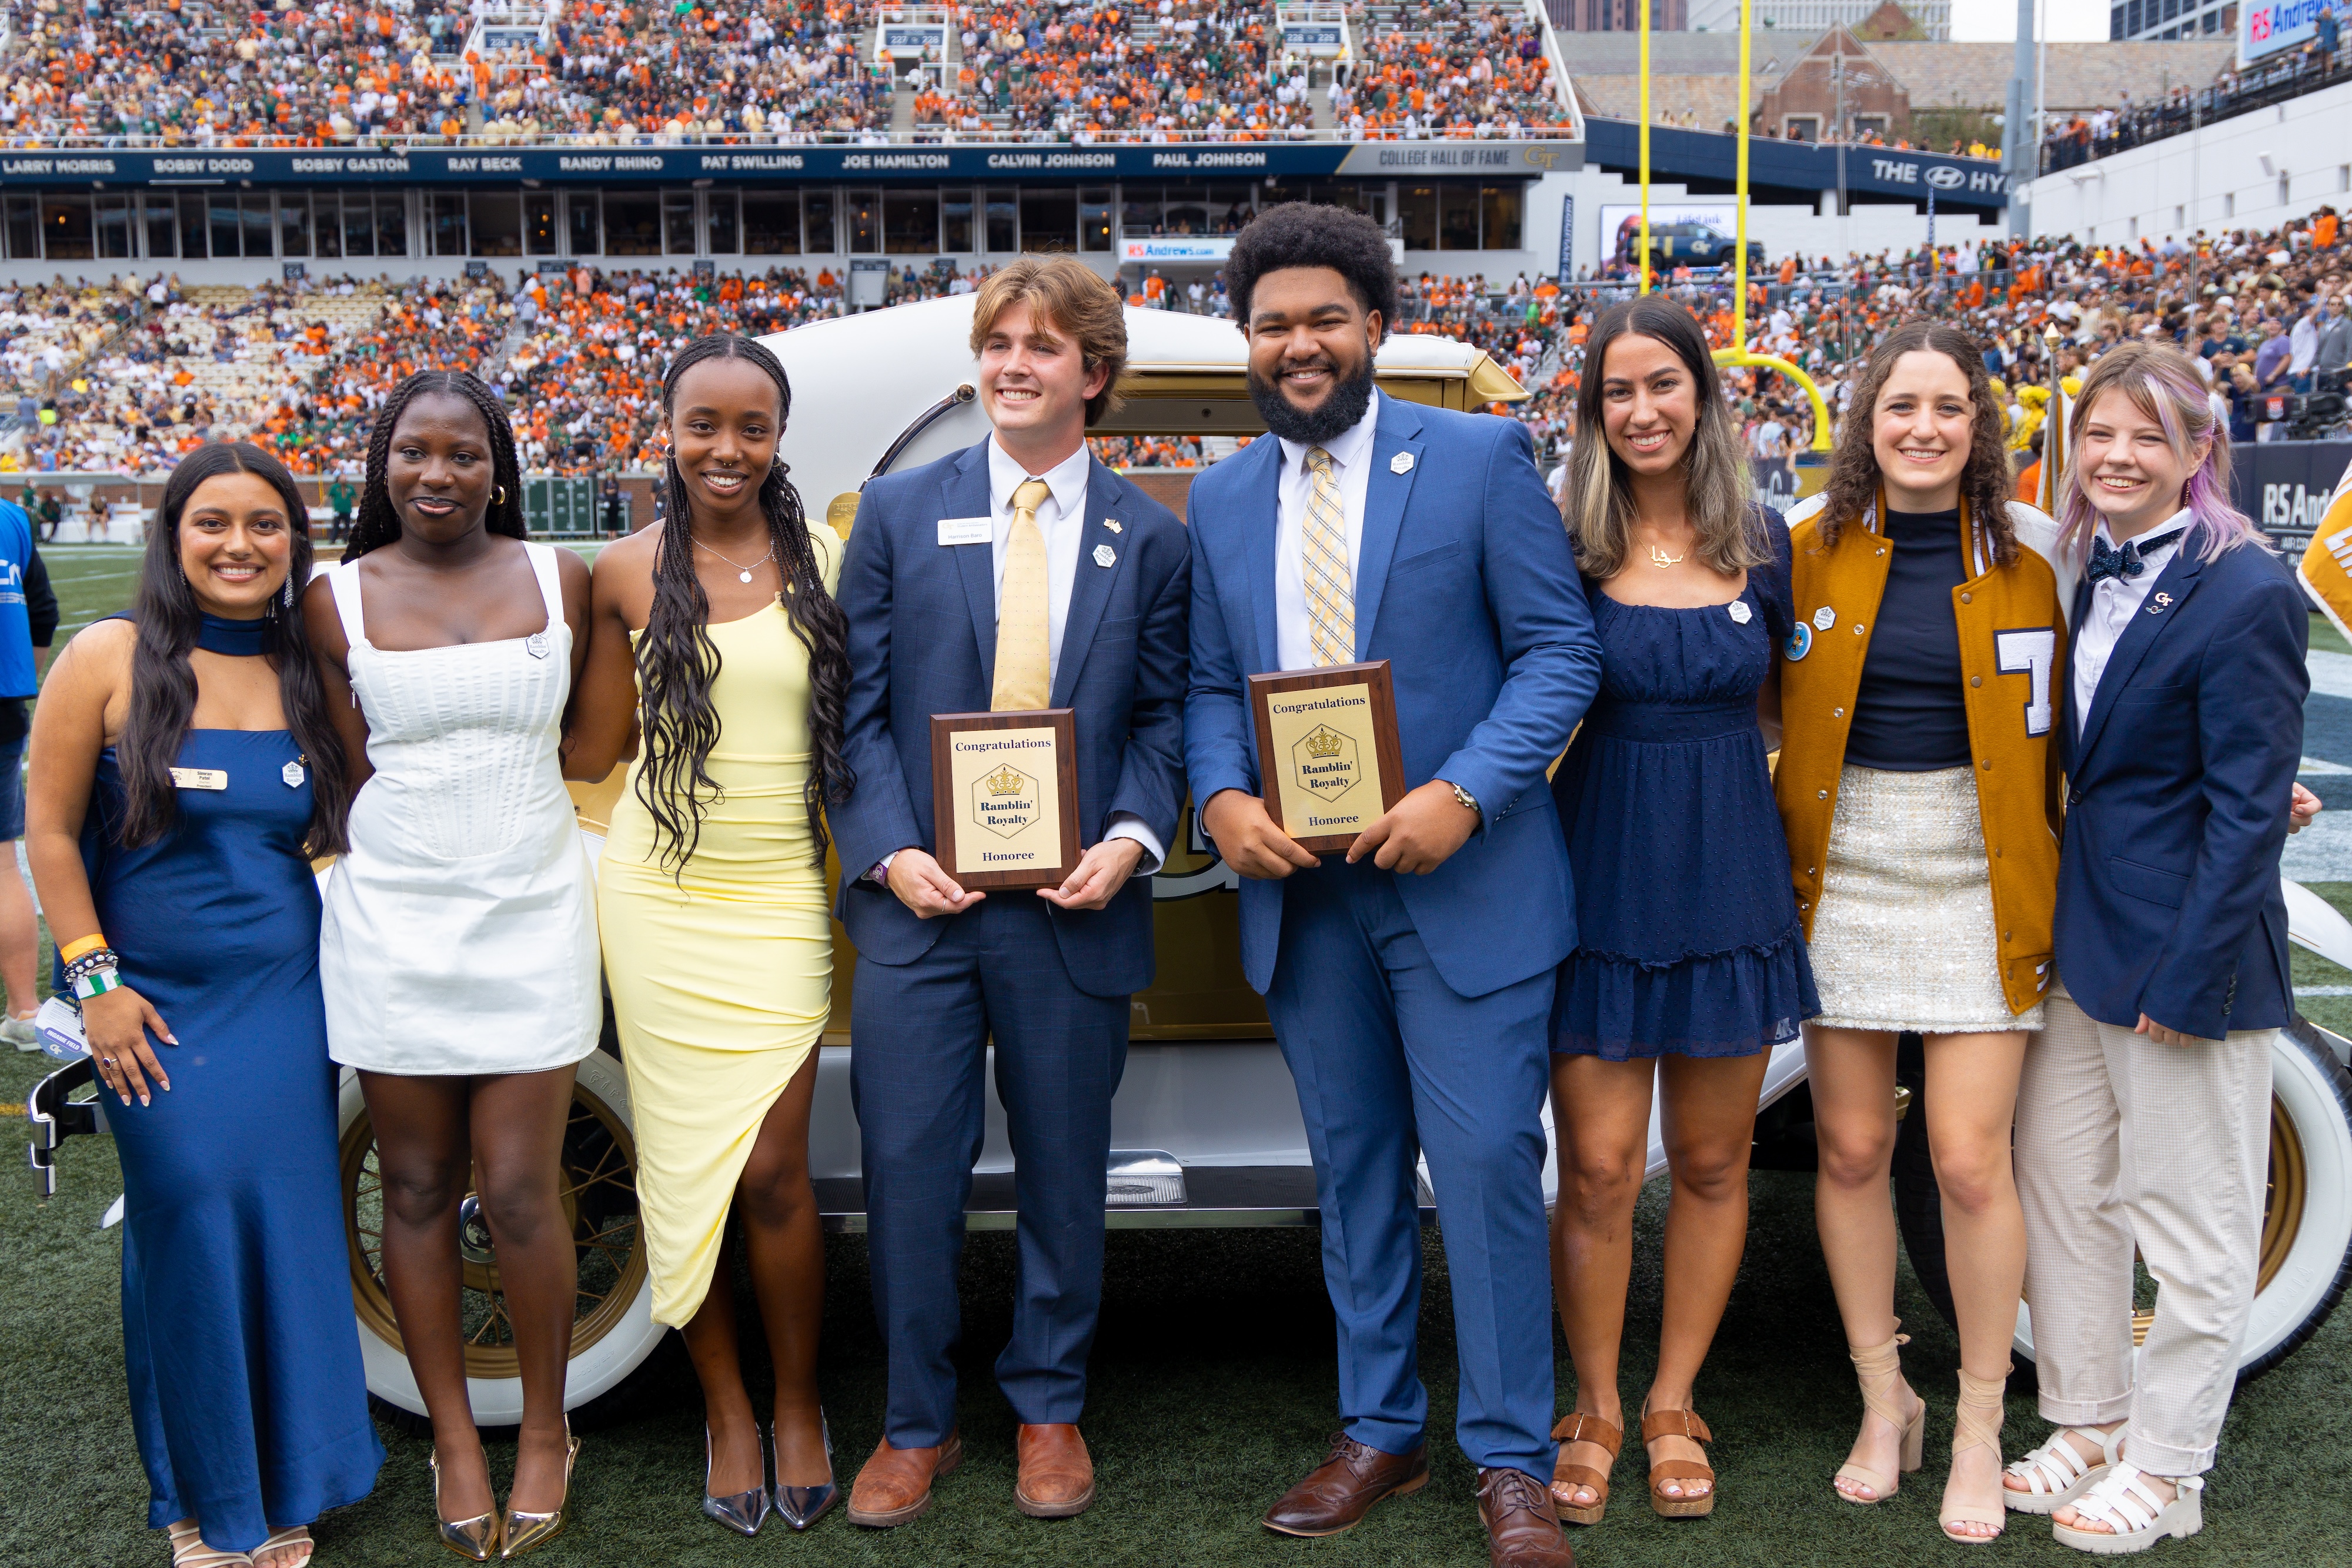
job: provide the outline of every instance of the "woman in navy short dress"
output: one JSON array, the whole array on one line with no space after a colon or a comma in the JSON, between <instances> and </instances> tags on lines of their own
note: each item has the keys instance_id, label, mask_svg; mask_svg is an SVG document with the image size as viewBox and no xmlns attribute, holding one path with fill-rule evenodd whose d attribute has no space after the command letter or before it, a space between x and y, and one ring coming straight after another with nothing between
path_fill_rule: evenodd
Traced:
<instances>
[{"instance_id":1,"label":"woman in navy short dress","mask_svg":"<svg viewBox=\"0 0 2352 1568\"><path fill-rule=\"evenodd\" d=\"M1665 1312L1657 1372L1642 1407L1651 1506L1664 1517L1705 1516L1717 1498L1691 1389L1728 1296L1745 1247L1748 1152L1769 1047L1798 1039L1801 1020L1817 1011L1759 715L1774 713L1774 646L1791 635L1788 532L1752 503L1748 467L1698 326L1682 307L1647 297L1604 314L1590 343L1565 507L1605 658L1601 689L1553 781L1574 873L1580 946L1561 967L1554 1012L1553 1104L1561 1181L1553 1232L1556 1299L1579 1382L1575 1408L1554 1430L1561 1444L1551 1491L1564 1521L1599 1523L1624 1426L1616 1382L1630 1271L1633 1209L1644 1175L1654 1082L1664 1084L1662 1124L1674 1182L1665 1239Z\"/></svg>"}]
</instances>

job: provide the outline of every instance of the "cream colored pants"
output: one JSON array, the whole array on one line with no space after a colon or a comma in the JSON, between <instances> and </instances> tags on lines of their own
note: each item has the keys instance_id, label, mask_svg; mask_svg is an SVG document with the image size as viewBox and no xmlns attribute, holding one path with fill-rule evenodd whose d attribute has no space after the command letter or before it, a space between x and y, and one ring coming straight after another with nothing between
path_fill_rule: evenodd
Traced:
<instances>
[{"instance_id":1,"label":"cream colored pants","mask_svg":"<svg viewBox=\"0 0 2352 1568\"><path fill-rule=\"evenodd\" d=\"M2254 1295L2267 1167L2273 1030L2232 1031L2225 1040L2174 1047L2086 1017L2060 984L2048 1001L2046 1025L2027 1050L2015 1120L2015 1163L2029 1244L2026 1281L2043 1416L2065 1427L2128 1421L2126 1458L2140 1469L2160 1476L2199 1475L2211 1468ZM2158 1287L2154 1321L2135 1368L2131 1322L2135 1243Z\"/></svg>"}]
</instances>

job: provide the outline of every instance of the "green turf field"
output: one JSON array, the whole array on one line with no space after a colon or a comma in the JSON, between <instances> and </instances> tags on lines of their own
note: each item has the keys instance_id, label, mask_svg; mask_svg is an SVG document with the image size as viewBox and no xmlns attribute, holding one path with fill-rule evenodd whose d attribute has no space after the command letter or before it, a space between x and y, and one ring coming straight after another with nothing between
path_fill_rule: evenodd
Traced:
<instances>
[{"instance_id":1,"label":"green turf field","mask_svg":"<svg viewBox=\"0 0 2352 1568\"><path fill-rule=\"evenodd\" d=\"M803 1538L773 1524L755 1542L732 1538L696 1513L702 1455L695 1381L675 1338L583 1426L572 1531L535 1561L638 1568L761 1562L922 1564L1482 1564L1469 1469L1452 1445L1453 1348L1443 1257L1432 1239L1422 1344L1431 1391L1436 1480L1418 1497L1384 1503L1352 1534L1318 1542L1274 1538L1255 1523L1263 1508L1321 1454L1336 1400L1331 1328L1312 1231L1113 1232L1087 1433L1100 1471L1101 1500L1079 1520L1042 1523L1013 1511L1012 1416L988 1375L1009 1325L1013 1253L1005 1234L975 1235L966 1255L962 1426L971 1457L926 1518L887 1534L856 1531L835 1511ZM1722 1501L1709 1521L1665 1522L1644 1506L1636 1444L1619 1467L1607 1522L1570 1534L1591 1566L2079 1563L2025 1515L1991 1548L1948 1545L1933 1524L1953 1400L1956 1343L1905 1269L1900 1284L1910 1375L1933 1408L1927 1469L1887 1505L1864 1510L1833 1500L1829 1483L1861 1412L1812 1229L1809 1176L1759 1172L1748 1258L1697 1398L1716 1433ZM163 1564L165 1549L144 1527L147 1497L125 1410L117 1296L121 1231L95 1228L119 1186L110 1145L78 1138L64 1152L58 1197L38 1203L21 1164L0 1180L0 1564ZM2158 1549L2151 1563L2322 1566L2352 1561L2352 1312L2344 1312L2236 1402L2208 1490L2206 1532ZM883 1358L870 1315L863 1239L831 1241L824 1388L845 1483L878 1437ZM374 1496L318 1525L320 1566L451 1562L433 1539L425 1441L384 1422L389 1459ZM1637 1400L1654 1353L1664 1182L1643 1198L1623 1396ZM134 553L100 547L47 556L73 626L127 597ZM46 1059L0 1055L0 1141L25 1137L20 1104ZM2043 1435L2024 1375L2013 1382L2007 1448L2012 1457ZM2298 984L2346 984L2352 975L2297 952ZM2352 997L2310 1002L2314 1019L2352 1032ZM511 1466L512 1442L492 1440L494 1474ZM1564 1351L1558 1363L1563 1410L1572 1387ZM2352 911L2352 883L2320 890Z\"/></svg>"}]
</instances>

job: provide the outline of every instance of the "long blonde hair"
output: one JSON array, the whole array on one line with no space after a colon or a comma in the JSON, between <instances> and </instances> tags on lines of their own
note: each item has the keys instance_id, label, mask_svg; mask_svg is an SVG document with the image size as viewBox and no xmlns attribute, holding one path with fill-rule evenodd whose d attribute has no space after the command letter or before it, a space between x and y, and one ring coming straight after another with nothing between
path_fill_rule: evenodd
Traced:
<instances>
[{"instance_id":1,"label":"long blonde hair","mask_svg":"<svg viewBox=\"0 0 2352 1568\"><path fill-rule=\"evenodd\" d=\"M1628 336L1649 337L1672 350L1693 377L1696 392L1696 421L1682 463L1687 516L1696 534L1695 551L1713 570L1730 576L1771 560L1769 542L1753 501L1754 481L1699 325L1685 308L1656 296L1645 296L1613 306L1602 315L1589 341L1578 402L1578 440L1571 455L1563 516L1581 571L1598 580L1612 578L1626 563L1634 509L1631 474L1606 441L1601 382L1609 347Z\"/></svg>"}]
</instances>

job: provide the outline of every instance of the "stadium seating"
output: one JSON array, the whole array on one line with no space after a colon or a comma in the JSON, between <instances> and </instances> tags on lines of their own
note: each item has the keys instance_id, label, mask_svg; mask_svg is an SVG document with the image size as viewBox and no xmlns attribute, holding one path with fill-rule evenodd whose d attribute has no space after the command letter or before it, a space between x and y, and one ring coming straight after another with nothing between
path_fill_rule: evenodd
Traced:
<instances>
[{"instance_id":1,"label":"stadium seating","mask_svg":"<svg viewBox=\"0 0 2352 1568\"><path fill-rule=\"evenodd\" d=\"M158 472L206 436L235 435L269 442L299 473L356 470L383 393L414 369L462 367L490 378L514 412L525 465L536 471L580 474L654 466L661 367L680 345L709 330L768 333L843 312L845 279L824 266L738 277L592 270L533 276L511 297L498 280L401 287L348 279L171 290L158 306L119 288L38 286L0 291L0 471ZM1989 248L1969 271L1956 254L1876 255L1752 285L1748 345L1805 367L1834 403L1855 362L1886 325L1922 310L1952 319L2002 352L2004 379L2021 388L2051 380L2042 331L2054 321L2070 367L2108 344L2153 333L2204 349L2233 422L2250 437L2260 395L2278 391L2279 364L2256 364L2265 318L2289 324L2322 296L2351 289L2340 220L2328 210L2272 232L2228 234L2200 255L2193 295L2187 249L2174 243L2094 248L2046 237L2011 253ZM1396 331L1446 335L1479 347L1537 395L1507 410L1530 425L1548 467L1567 451L1587 331L1596 311L1631 290L1629 278L1571 283L1423 275L1402 280ZM1769 463L1811 444L1811 404L1780 377L1738 371L1727 379L1749 450ZM1733 320L1727 282L1680 277L1661 286L1698 317L1712 346L1729 347ZM1097 444L1106 459L1129 466L1193 466L1215 455L1197 441L1114 438ZM886 296L891 304L971 288L979 277L936 264L894 271Z\"/></svg>"}]
</instances>

